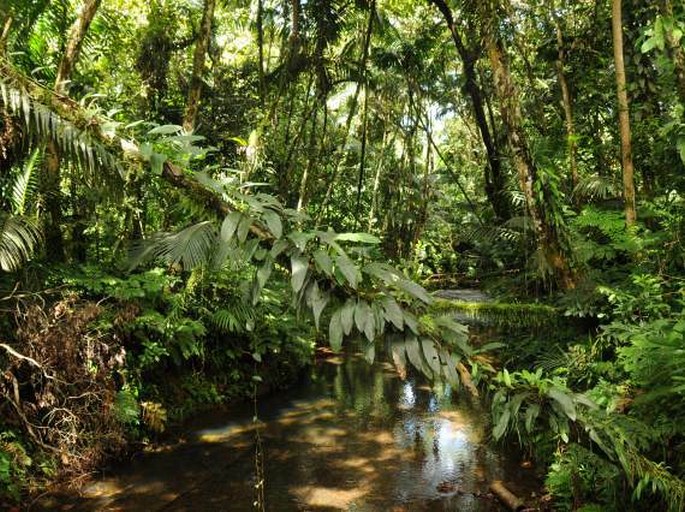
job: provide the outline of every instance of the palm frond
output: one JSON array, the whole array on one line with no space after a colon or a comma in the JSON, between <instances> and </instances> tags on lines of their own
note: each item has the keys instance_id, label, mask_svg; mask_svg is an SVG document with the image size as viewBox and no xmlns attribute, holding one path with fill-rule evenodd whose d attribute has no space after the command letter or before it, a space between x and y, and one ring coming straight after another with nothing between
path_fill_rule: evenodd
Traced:
<instances>
[{"instance_id":1,"label":"palm frond","mask_svg":"<svg viewBox=\"0 0 685 512\"><path fill-rule=\"evenodd\" d=\"M607 177L594 175L584 178L577 184L573 192L573 196L579 199L587 201L602 200L620 196L620 186L615 179Z\"/></svg>"},{"instance_id":2,"label":"palm frond","mask_svg":"<svg viewBox=\"0 0 685 512\"><path fill-rule=\"evenodd\" d=\"M481 243L484 242L490 244L497 242L515 243L520 241L522 234L528 226L527 219L523 217L514 217L502 225L486 225L475 224L468 226L464 229L462 237L465 241L474 243L477 242Z\"/></svg>"},{"instance_id":3,"label":"palm frond","mask_svg":"<svg viewBox=\"0 0 685 512\"><path fill-rule=\"evenodd\" d=\"M245 331L247 324L254 320L254 309L241 302L235 301L230 304L230 308L224 308L216 310L211 316L210 320L215 327L221 332L226 333L241 333Z\"/></svg>"},{"instance_id":4,"label":"palm frond","mask_svg":"<svg viewBox=\"0 0 685 512\"><path fill-rule=\"evenodd\" d=\"M40 167L42 159L42 154L39 149L35 149L31 154L23 167L22 171L15 180L12 189L10 200L12 207L13 213L19 215L24 215L28 213L30 200L34 196L38 189L39 181L36 169Z\"/></svg>"},{"instance_id":5,"label":"palm frond","mask_svg":"<svg viewBox=\"0 0 685 512\"><path fill-rule=\"evenodd\" d=\"M40 242L41 238L40 232L35 221L26 217L9 215L5 213L0 213L0 268L6 272L10 272L18 270L24 263L30 259Z\"/></svg>"},{"instance_id":6,"label":"palm frond","mask_svg":"<svg viewBox=\"0 0 685 512\"><path fill-rule=\"evenodd\" d=\"M160 260L170 265L179 264L186 270L191 270L199 265L208 264L217 245L217 229L215 223L207 220L187 227L176 233L164 233L158 234L148 240L144 240L133 246L129 255L131 269L151 260Z\"/></svg>"}]
</instances>

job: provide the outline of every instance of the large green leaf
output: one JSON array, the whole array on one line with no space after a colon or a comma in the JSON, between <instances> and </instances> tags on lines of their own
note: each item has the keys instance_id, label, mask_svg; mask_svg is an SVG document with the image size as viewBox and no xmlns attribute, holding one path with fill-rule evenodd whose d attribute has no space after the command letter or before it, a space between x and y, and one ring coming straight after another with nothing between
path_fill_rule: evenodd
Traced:
<instances>
[{"instance_id":1,"label":"large green leaf","mask_svg":"<svg viewBox=\"0 0 685 512\"><path fill-rule=\"evenodd\" d=\"M449 383L456 388L459 386L460 381L459 376L456 370L456 366L458 362L457 358L446 351L445 349L440 349L440 357L444 376Z\"/></svg>"},{"instance_id":2,"label":"large green leaf","mask_svg":"<svg viewBox=\"0 0 685 512\"><path fill-rule=\"evenodd\" d=\"M168 125L164 125L158 126L150 130L147 134L154 135L166 135L179 133L183 129L182 126L170 124Z\"/></svg>"},{"instance_id":3,"label":"large green leaf","mask_svg":"<svg viewBox=\"0 0 685 512\"><path fill-rule=\"evenodd\" d=\"M274 211L269 209L265 209L262 216L270 232L278 239L282 237L283 229L281 219L279 214Z\"/></svg>"},{"instance_id":4,"label":"large green leaf","mask_svg":"<svg viewBox=\"0 0 685 512\"><path fill-rule=\"evenodd\" d=\"M573 399L573 397L564 391L556 387L552 387L548 392L548 396L560 405L564 413L567 417L573 421L575 421L577 416L576 409Z\"/></svg>"},{"instance_id":5,"label":"large green leaf","mask_svg":"<svg viewBox=\"0 0 685 512\"><path fill-rule=\"evenodd\" d=\"M360 333L363 332L368 321L372 316L372 311L368 303L364 300L359 300L356 305L354 313L354 319L357 329Z\"/></svg>"},{"instance_id":6,"label":"large green leaf","mask_svg":"<svg viewBox=\"0 0 685 512\"><path fill-rule=\"evenodd\" d=\"M364 347L363 352L365 360L370 364L374 364L373 363L375 359L375 344L372 342L368 342Z\"/></svg>"},{"instance_id":7,"label":"large green leaf","mask_svg":"<svg viewBox=\"0 0 685 512\"><path fill-rule=\"evenodd\" d=\"M273 266L273 261L267 258L267 259L258 270L256 275L260 288L263 288L265 285L272 272Z\"/></svg>"},{"instance_id":8,"label":"large green leaf","mask_svg":"<svg viewBox=\"0 0 685 512\"><path fill-rule=\"evenodd\" d=\"M418 338L414 334L410 334L405 336L405 348L407 356L410 362L415 368L424 373L427 373L426 368Z\"/></svg>"},{"instance_id":9,"label":"large green leaf","mask_svg":"<svg viewBox=\"0 0 685 512\"><path fill-rule=\"evenodd\" d=\"M506 407L499 418L493 430L493 437L497 440L501 439L506 432L509 425L509 421L511 416L510 408Z\"/></svg>"},{"instance_id":10,"label":"large green leaf","mask_svg":"<svg viewBox=\"0 0 685 512\"><path fill-rule=\"evenodd\" d=\"M332 314L329 326L329 343L333 351L339 352L342 346L343 336L343 332L341 323L340 318L340 310L337 310Z\"/></svg>"},{"instance_id":11,"label":"large green leaf","mask_svg":"<svg viewBox=\"0 0 685 512\"><path fill-rule=\"evenodd\" d=\"M281 254L290 246L290 242L284 239L276 240L272 247L270 252L270 256L275 259Z\"/></svg>"},{"instance_id":12,"label":"large green leaf","mask_svg":"<svg viewBox=\"0 0 685 512\"><path fill-rule=\"evenodd\" d=\"M307 273L309 262L308 258L301 253L296 253L291 256L291 282L292 288L295 293L298 293L302 287Z\"/></svg>"},{"instance_id":13,"label":"large green leaf","mask_svg":"<svg viewBox=\"0 0 685 512\"><path fill-rule=\"evenodd\" d=\"M329 298L327 293L321 292L318 284L315 280L307 287L307 304L311 307L315 321L316 328L319 329L320 319L321 314L328 302Z\"/></svg>"},{"instance_id":14,"label":"large green leaf","mask_svg":"<svg viewBox=\"0 0 685 512\"><path fill-rule=\"evenodd\" d=\"M235 211L230 213L225 217L221 227L221 238L225 241L229 241L234 235L240 222L242 215L240 212Z\"/></svg>"},{"instance_id":15,"label":"large green leaf","mask_svg":"<svg viewBox=\"0 0 685 512\"><path fill-rule=\"evenodd\" d=\"M409 311L403 310L402 312L404 324L415 334L419 334L418 322L415 316Z\"/></svg>"},{"instance_id":16,"label":"large green leaf","mask_svg":"<svg viewBox=\"0 0 685 512\"><path fill-rule=\"evenodd\" d=\"M386 322L384 312L382 306L375 301L371 303L376 331L379 334L383 334L385 331Z\"/></svg>"},{"instance_id":17,"label":"large green leaf","mask_svg":"<svg viewBox=\"0 0 685 512\"><path fill-rule=\"evenodd\" d=\"M352 288L356 289L358 284L360 280L360 275L359 271L355 265L349 257L343 254L339 254L334 257L334 259L337 267L343 275Z\"/></svg>"},{"instance_id":18,"label":"large green leaf","mask_svg":"<svg viewBox=\"0 0 685 512\"><path fill-rule=\"evenodd\" d=\"M252 219L246 215L242 215L239 223L237 229L237 237L240 243L244 243L247 238L248 233L250 228L252 224Z\"/></svg>"},{"instance_id":19,"label":"large green leaf","mask_svg":"<svg viewBox=\"0 0 685 512\"><path fill-rule=\"evenodd\" d=\"M442 370L439 356L437 351L433 340L425 337L420 340L425 360L428 364L433 373L434 377L438 377L442 374Z\"/></svg>"},{"instance_id":20,"label":"large green leaf","mask_svg":"<svg viewBox=\"0 0 685 512\"><path fill-rule=\"evenodd\" d=\"M333 264L331 259L327 252L321 249L317 249L314 253L313 256L318 268L328 276L333 276Z\"/></svg>"},{"instance_id":21,"label":"large green leaf","mask_svg":"<svg viewBox=\"0 0 685 512\"><path fill-rule=\"evenodd\" d=\"M403 278L396 269L393 268L389 265L384 263L372 262L363 267L363 272L378 278L385 282L386 284L391 285L396 283Z\"/></svg>"},{"instance_id":22,"label":"large green leaf","mask_svg":"<svg viewBox=\"0 0 685 512\"><path fill-rule=\"evenodd\" d=\"M349 335L351 333L354 322L354 317L356 306L356 302L352 299L348 299L340 310L341 314L341 321L343 329L345 335Z\"/></svg>"},{"instance_id":23,"label":"large green leaf","mask_svg":"<svg viewBox=\"0 0 685 512\"><path fill-rule=\"evenodd\" d=\"M295 245L300 251L304 251L308 242L315 236L314 233L308 233L297 231L291 231L287 236Z\"/></svg>"},{"instance_id":24,"label":"large green leaf","mask_svg":"<svg viewBox=\"0 0 685 512\"><path fill-rule=\"evenodd\" d=\"M525 414L525 428L528 433L532 433L534 424L538 417L540 413L540 405L536 403L532 403L527 406Z\"/></svg>"},{"instance_id":25,"label":"large green leaf","mask_svg":"<svg viewBox=\"0 0 685 512\"><path fill-rule=\"evenodd\" d=\"M399 288L406 293L412 297L422 301L427 304L431 304L433 302L433 298L429 295L425 289L416 283L412 281L405 279L400 279L394 284Z\"/></svg>"},{"instance_id":26,"label":"large green leaf","mask_svg":"<svg viewBox=\"0 0 685 512\"><path fill-rule=\"evenodd\" d=\"M380 243L380 239L372 235L367 233L360 232L358 233L341 233L335 234L334 239L338 241L343 241L356 242L375 245Z\"/></svg>"},{"instance_id":27,"label":"large green leaf","mask_svg":"<svg viewBox=\"0 0 685 512\"><path fill-rule=\"evenodd\" d=\"M402 310L395 300L395 299L389 296L385 296L381 301L382 306L384 310L386 320L392 323L398 330L402 330L404 325L404 316Z\"/></svg>"}]
</instances>

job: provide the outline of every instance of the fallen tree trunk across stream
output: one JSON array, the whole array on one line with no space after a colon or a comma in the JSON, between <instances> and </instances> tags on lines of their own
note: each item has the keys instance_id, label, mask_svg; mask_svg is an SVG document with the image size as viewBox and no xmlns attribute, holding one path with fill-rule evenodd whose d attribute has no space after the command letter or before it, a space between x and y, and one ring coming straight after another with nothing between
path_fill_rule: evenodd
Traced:
<instances>
[{"instance_id":1,"label":"fallen tree trunk across stream","mask_svg":"<svg viewBox=\"0 0 685 512\"><path fill-rule=\"evenodd\" d=\"M503 504L507 506L510 510L518 512L525 509L525 505L523 501L506 488L502 481L496 480L490 484L490 489Z\"/></svg>"}]
</instances>

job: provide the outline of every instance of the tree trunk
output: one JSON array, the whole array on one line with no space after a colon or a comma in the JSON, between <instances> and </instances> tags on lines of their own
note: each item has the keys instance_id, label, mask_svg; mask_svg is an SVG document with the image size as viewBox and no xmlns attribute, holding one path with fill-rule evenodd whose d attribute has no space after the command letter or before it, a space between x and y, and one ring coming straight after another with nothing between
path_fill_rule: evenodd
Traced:
<instances>
[{"instance_id":1,"label":"tree trunk","mask_svg":"<svg viewBox=\"0 0 685 512\"><path fill-rule=\"evenodd\" d=\"M205 0L200 30L196 44L194 53L192 74L190 86L186 103L186 107L182 124L185 131L190 133L194 130L201 99L203 81L202 77L205 65L205 61L211 37L212 27L216 0Z\"/></svg>"},{"instance_id":2,"label":"tree trunk","mask_svg":"<svg viewBox=\"0 0 685 512\"><path fill-rule=\"evenodd\" d=\"M86 34L102 0L85 0L81 12L72 26L70 30L66 47L58 68L55 84L55 91L61 94L66 94L68 90L68 81L70 80L72 72L78 60L83 42Z\"/></svg>"},{"instance_id":3,"label":"tree trunk","mask_svg":"<svg viewBox=\"0 0 685 512\"><path fill-rule=\"evenodd\" d=\"M386 147L393 147L395 139L394 135L390 140L389 144L385 144L388 135L385 126L383 130L383 135L380 147L381 148L376 166L376 170L374 176L372 193L370 207L368 217L367 231L371 233L375 222L375 216L378 205L378 196L380 185L380 180L384 162Z\"/></svg>"},{"instance_id":4,"label":"tree trunk","mask_svg":"<svg viewBox=\"0 0 685 512\"><path fill-rule=\"evenodd\" d=\"M623 52L622 17L621 0L612 0L612 28L617 90L619 113L619 125L621 144L621 156L623 183L625 217L627 227L633 226L636 221L636 212L634 178L634 172L631 145L631 132L629 114L629 106L626 88L626 79Z\"/></svg>"},{"instance_id":5,"label":"tree trunk","mask_svg":"<svg viewBox=\"0 0 685 512\"><path fill-rule=\"evenodd\" d=\"M571 177L571 190L573 191L578 184L579 179L577 167L577 148L573 114L573 106L570 91L564 70L565 62L566 61L562 29L558 17L554 15L554 23L556 31L558 53L556 63L557 74L561 92L564 114L566 130L569 166Z\"/></svg>"},{"instance_id":6,"label":"tree trunk","mask_svg":"<svg viewBox=\"0 0 685 512\"><path fill-rule=\"evenodd\" d=\"M363 78L357 81L355 92L353 96L349 114L347 118L343 141L340 145L339 149L333 159L335 165L333 174L329 181L327 189L315 220L318 224L326 212L331 198L334 186L336 183L345 158L345 153L353 119L356 113L358 105L358 100L364 78L366 75L366 67L370 49L374 23L373 22L375 14L375 3L373 1L369 16L366 31L364 36L361 61L361 73Z\"/></svg>"},{"instance_id":7,"label":"tree trunk","mask_svg":"<svg viewBox=\"0 0 685 512\"><path fill-rule=\"evenodd\" d=\"M493 28L497 26L495 14L491 12L486 12L484 40L493 73L496 93L499 101L501 117L506 130L507 140L519 178L521 188L526 200L527 210L534 228L538 248L556 281L564 288L573 288L575 284L574 276L565 254L562 235L559 231L559 219L549 218L554 214L548 211L555 206L552 201L556 200L539 180L537 168L530 152L519 103L519 93L513 81L503 48Z\"/></svg>"},{"instance_id":8,"label":"tree trunk","mask_svg":"<svg viewBox=\"0 0 685 512\"><path fill-rule=\"evenodd\" d=\"M266 86L264 60L264 43L263 14L263 4L264 0L258 0L257 7L256 20L258 55L258 73L260 88L260 102L262 107L264 107L266 98Z\"/></svg>"},{"instance_id":9,"label":"tree trunk","mask_svg":"<svg viewBox=\"0 0 685 512\"><path fill-rule=\"evenodd\" d=\"M488 166L485 173L485 191L496 215L501 219L509 219L511 215L509 209L509 205L502 194L505 183L505 179L501 164L501 157L499 149L496 144L486 118L484 106L484 95L478 84L475 67L476 59L474 52L467 49L456 27L452 12L444 0L428 0L440 10L446 22L456 48L463 64L465 81L464 88L470 99L473 107L475 119L487 154Z\"/></svg>"},{"instance_id":10,"label":"tree trunk","mask_svg":"<svg viewBox=\"0 0 685 512\"><path fill-rule=\"evenodd\" d=\"M313 111L313 116L310 131L307 155L307 161L300 179L299 191L296 211L302 211L306 204L307 187L309 176L313 169L316 158L317 127L318 110L315 104ZM324 109L326 108L324 104Z\"/></svg>"},{"instance_id":11,"label":"tree trunk","mask_svg":"<svg viewBox=\"0 0 685 512\"><path fill-rule=\"evenodd\" d=\"M367 137L368 102L368 97L370 93L369 89L366 87L364 94L364 98L362 114L361 129L362 130L361 139L360 159L359 166L357 184L356 198L355 221L354 228L355 232L361 223L361 201L363 184L364 180L366 159Z\"/></svg>"},{"instance_id":12,"label":"tree trunk","mask_svg":"<svg viewBox=\"0 0 685 512\"><path fill-rule=\"evenodd\" d=\"M45 160L45 175L43 185L43 189L45 196L45 206L48 216L45 229L46 245L48 249L48 258L54 261L63 261L65 257L62 229L61 159L56 142L52 141L47 144ZM70 29L65 49L58 67L54 88L57 94L67 96L72 73L78 60L85 36L96 13L101 0L86 0L83 5L80 14Z\"/></svg>"}]
</instances>

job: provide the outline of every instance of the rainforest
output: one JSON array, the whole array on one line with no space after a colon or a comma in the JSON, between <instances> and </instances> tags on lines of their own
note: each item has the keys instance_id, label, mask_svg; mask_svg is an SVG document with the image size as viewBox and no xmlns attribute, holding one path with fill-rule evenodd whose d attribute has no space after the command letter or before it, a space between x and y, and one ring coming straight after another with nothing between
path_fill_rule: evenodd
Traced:
<instances>
[{"instance_id":1,"label":"rainforest","mask_svg":"<svg viewBox=\"0 0 685 512\"><path fill-rule=\"evenodd\" d=\"M0 510L454 511L685 511L685 3L678 0L0 0Z\"/></svg>"}]
</instances>

